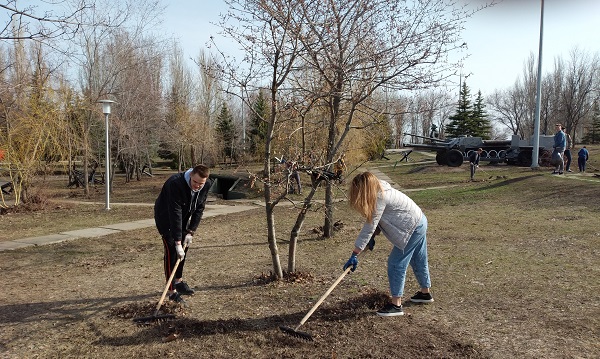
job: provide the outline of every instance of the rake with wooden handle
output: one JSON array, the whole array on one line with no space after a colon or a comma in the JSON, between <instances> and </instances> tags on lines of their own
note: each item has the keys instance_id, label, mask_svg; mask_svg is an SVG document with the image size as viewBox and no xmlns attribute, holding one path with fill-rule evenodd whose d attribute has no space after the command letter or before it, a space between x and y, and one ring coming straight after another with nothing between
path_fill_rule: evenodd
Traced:
<instances>
[{"instance_id":1,"label":"rake with wooden handle","mask_svg":"<svg viewBox=\"0 0 600 359\"><path fill-rule=\"evenodd\" d=\"M342 280L351 270L351 267L348 267L336 280L329 288L321 297L304 317L300 322L299 325L294 328L283 326L279 327L282 332L289 335L293 336L309 341L313 341L313 337L309 333L303 332L298 330L309 318L314 312L322 303Z\"/></svg>"},{"instance_id":2,"label":"rake with wooden handle","mask_svg":"<svg viewBox=\"0 0 600 359\"><path fill-rule=\"evenodd\" d=\"M167 282L159 301L158 302L154 314L151 316L136 318L133 319L134 322L139 323L147 323L160 321L164 321L175 318L175 314L159 314L163 303L169 288L174 278L177 269L182 259L178 258L172 270L172 272ZM184 248L184 251L187 247L187 244Z\"/></svg>"}]
</instances>

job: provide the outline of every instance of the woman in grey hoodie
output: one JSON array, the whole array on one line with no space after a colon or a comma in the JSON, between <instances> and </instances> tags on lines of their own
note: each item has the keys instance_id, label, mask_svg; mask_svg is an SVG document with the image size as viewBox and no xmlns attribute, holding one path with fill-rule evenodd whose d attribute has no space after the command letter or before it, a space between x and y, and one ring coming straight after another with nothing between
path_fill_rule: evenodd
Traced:
<instances>
[{"instance_id":1,"label":"woman in grey hoodie","mask_svg":"<svg viewBox=\"0 0 600 359\"><path fill-rule=\"evenodd\" d=\"M411 298L411 302L424 303L434 302L430 292L431 284L428 265L426 240L427 224L427 218L417 204L405 194L393 188L385 181L379 180L373 173L365 172L355 176L350 186L350 205L367 219L355 242L355 247L350 258L344 266L344 270L350 267L353 272L358 264L358 254L368 246L372 250L375 240L370 238L379 230L393 244L393 248L388 258L388 277L391 296L391 302L378 311L376 315L385 316L394 316L403 315L401 302L404 289L406 271L410 263L421 289Z\"/></svg>"}]
</instances>

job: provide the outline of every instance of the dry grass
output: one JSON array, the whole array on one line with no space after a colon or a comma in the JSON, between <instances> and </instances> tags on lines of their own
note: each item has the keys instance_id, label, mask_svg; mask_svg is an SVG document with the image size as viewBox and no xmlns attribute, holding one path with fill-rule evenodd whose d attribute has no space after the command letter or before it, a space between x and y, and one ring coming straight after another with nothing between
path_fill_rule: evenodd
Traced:
<instances>
[{"instance_id":1,"label":"dry grass","mask_svg":"<svg viewBox=\"0 0 600 359\"><path fill-rule=\"evenodd\" d=\"M297 262L302 281L265 283L263 279L269 274L273 263L265 238L264 209L203 220L186 265L186 280L199 291L187 300L187 307L169 307L179 315L177 320L151 326L136 326L130 319L140 313L150 315L162 289L160 240L152 228L126 233L0 253L4 289L0 294L0 358L130 357L265 358L387 358L410 357L463 358L597 358L600 354L597 340L600 328L598 246L600 231L598 191L600 182L592 176L552 176L543 171L497 166L501 177L468 183L468 172L429 165L395 166L384 160L375 164L401 186L415 188L452 184L448 188L408 193L424 208L430 223L428 242L435 303L428 305L406 305L404 318L378 318L372 312L381 304L387 291L385 265L390 243L379 237L374 251L362 255L357 271L347 276L301 329L312 334L317 341L309 343L285 335L277 329L280 324L294 327L339 274L362 221L344 202L336 204L336 218L345 224L333 239L322 240L311 230L323 224L321 212L310 212L301 234ZM276 220L280 258L285 269L287 257L287 239L298 210L290 207L277 207ZM417 286L409 269L406 293L411 295ZM25 227L26 219L10 224L15 231ZM95 215L111 221L100 206ZM79 223L81 218L73 214L67 222ZM85 207L73 204L72 210L78 211ZM15 212L9 216L33 216ZM38 217L28 225L32 226L42 220Z\"/></svg>"}]
</instances>

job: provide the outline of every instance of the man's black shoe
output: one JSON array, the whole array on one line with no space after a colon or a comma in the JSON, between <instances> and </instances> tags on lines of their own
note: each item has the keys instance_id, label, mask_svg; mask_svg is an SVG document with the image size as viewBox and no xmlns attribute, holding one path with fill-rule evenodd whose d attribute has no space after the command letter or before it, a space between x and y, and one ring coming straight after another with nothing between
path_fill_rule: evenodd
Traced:
<instances>
[{"instance_id":1,"label":"man's black shoe","mask_svg":"<svg viewBox=\"0 0 600 359\"><path fill-rule=\"evenodd\" d=\"M175 286L176 291L182 295L192 295L196 292L188 286L187 283L183 282L176 283Z\"/></svg>"}]
</instances>

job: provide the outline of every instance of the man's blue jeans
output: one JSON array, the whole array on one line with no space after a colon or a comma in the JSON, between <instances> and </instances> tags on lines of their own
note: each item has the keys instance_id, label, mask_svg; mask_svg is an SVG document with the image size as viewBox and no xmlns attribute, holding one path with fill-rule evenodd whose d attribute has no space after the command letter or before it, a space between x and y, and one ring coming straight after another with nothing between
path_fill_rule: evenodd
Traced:
<instances>
[{"instance_id":1,"label":"man's blue jeans","mask_svg":"<svg viewBox=\"0 0 600 359\"><path fill-rule=\"evenodd\" d=\"M406 273L409 263L412 268L418 282L421 288L430 288L431 284L428 265L426 234L428 223L424 213L422 219L411 236L404 250L402 250L394 246L388 258L388 277L391 295L395 297L400 297L403 295Z\"/></svg>"}]
</instances>

